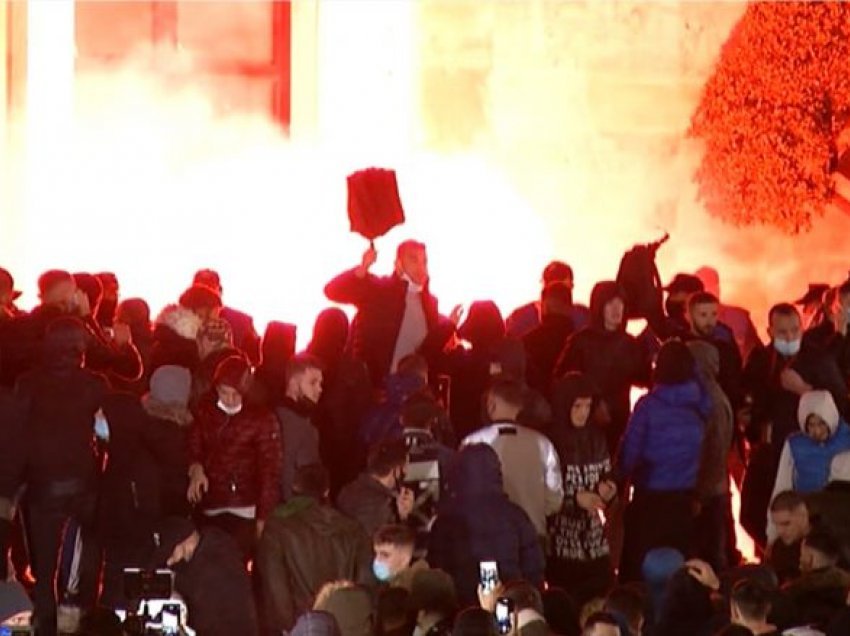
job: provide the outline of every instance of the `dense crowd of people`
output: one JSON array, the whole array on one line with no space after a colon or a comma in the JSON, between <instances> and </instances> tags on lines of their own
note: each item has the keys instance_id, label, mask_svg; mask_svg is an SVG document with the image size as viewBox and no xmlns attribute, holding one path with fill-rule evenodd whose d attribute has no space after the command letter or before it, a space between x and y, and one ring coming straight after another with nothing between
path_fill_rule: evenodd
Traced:
<instances>
[{"instance_id":1,"label":"dense crowd of people","mask_svg":"<svg viewBox=\"0 0 850 636\"><path fill-rule=\"evenodd\" d=\"M325 286L327 300L356 309L352 322L338 306L320 312L307 350L297 353L294 325L272 321L260 338L249 315L224 305L221 281L213 270L200 270L180 298L153 319L143 298L122 298L116 275L47 271L38 280L40 304L29 312L19 310L13 277L0 269L0 579L0 623L33 626L37 633L128 634L115 612L138 610L141 593L128 588L125 570L170 568L175 592L188 608L188 625L199 634L276 634L344 636L495 636L499 634L617 636L850 634L850 281L814 288L796 303L780 302L769 310L768 343L762 343L746 309L721 303L718 274L711 268L675 275L667 286L649 285L649 298L635 298L633 275L595 284L587 307L573 301L573 269L557 260L543 270L541 297L504 317L495 303L484 299L443 316L430 289L426 245L409 240L399 245L392 275L374 276L375 250ZM757 562L747 564L737 548L731 484L741 490L740 522L756 543ZM659 309L639 336L626 331L627 322L655 300Z\"/></svg>"}]
</instances>

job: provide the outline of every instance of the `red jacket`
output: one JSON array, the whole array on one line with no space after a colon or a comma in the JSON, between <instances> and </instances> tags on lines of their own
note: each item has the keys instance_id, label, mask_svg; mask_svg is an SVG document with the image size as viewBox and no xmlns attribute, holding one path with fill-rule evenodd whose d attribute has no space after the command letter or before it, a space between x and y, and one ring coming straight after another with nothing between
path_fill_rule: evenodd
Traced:
<instances>
[{"instance_id":1,"label":"red jacket","mask_svg":"<svg viewBox=\"0 0 850 636\"><path fill-rule=\"evenodd\" d=\"M210 484L202 503L204 509L257 506L257 520L264 520L280 500L280 476L282 464L282 447L279 424L275 416L267 410L245 407L236 416L228 416L213 403L204 403L200 407L189 433L189 463L200 463Z\"/></svg>"}]
</instances>

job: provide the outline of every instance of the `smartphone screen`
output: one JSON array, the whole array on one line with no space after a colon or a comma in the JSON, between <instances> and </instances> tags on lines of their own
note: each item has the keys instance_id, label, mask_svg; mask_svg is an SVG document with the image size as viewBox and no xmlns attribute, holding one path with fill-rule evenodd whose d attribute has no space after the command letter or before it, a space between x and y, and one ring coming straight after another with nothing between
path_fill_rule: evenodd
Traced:
<instances>
[{"instance_id":1,"label":"smartphone screen","mask_svg":"<svg viewBox=\"0 0 850 636\"><path fill-rule=\"evenodd\" d=\"M494 561L482 561L479 565L479 579L483 590L488 593L494 590L499 580L497 563Z\"/></svg>"},{"instance_id":2,"label":"smartphone screen","mask_svg":"<svg viewBox=\"0 0 850 636\"><path fill-rule=\"evenodd\" d=\"M514 609L512 600L505 598L499 598L496 603L495 608L495 616L499 634L509 634L512 629L511 615Z\"/></svg>"}]
</instances>

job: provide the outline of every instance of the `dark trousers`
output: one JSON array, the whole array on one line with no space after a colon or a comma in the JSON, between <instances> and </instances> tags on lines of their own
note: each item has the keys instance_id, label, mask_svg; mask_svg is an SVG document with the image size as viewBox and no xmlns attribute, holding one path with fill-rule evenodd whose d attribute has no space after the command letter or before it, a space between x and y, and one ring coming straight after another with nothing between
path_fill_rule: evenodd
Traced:
<instances>
[{"instance_id":1,"label":"dark trousers","mask_svg":"<svg viewBox=\"0 0 850 636\"><path fill-rule=\"evenodd\" d=\"M210 516L201 514L197 516L196 522L199 527L217 527L231 536L239 547L243 560L246 564L253 559L257 541L256 528L256 520L248 519L227 513Z\"/></svg>"},{"instance_id":2,"label":"dark trousers","mask_svg":"<svg viewBox=\"0 0 850 636\"><path fill-rule=\"evenodd\" d=\"M687 558L693 554L694 533L693 495L689 492L660 492L647 491L635 493L634 499L626 506L624 526L624 544L620 565L619 578L622 583L642 580L642 563L648 551L659 547L670 547L678 550Z\"/></svg>"},{"instance_id":3,"label":"dark trousers","mask_svg":"<svg viewBox=\"0 0 850 636\"><path fill-rule=\"evenodd\" d=\"M715 572L723 572L729 568L729 544L727 514L727 507L731 512L731 499L729 495L719 495L702 500L699 514L696 519L696 554L712 566Z\"/></svg>"},{"instance_id":4,"label":"dark trousers","mask_svg":"<svg viewBox=\"0 0 850 636\"><path fill-rule=\"evenodd\" d=\"M57 632L56 583L57 562L63 531L68 521L73 519L79 524L82 542L82 552L80 560L80 571L79 600L83 608L92 608L96 601L100 564L99 548L96 541L95 524L96 495L93 491L83 490L77 493L55 496L45 493L30 497L28 503L29 536L31 543L33 573L36 580L34 591L35 616L38 636L55 636Z\"/></svg>"}]
</instances>

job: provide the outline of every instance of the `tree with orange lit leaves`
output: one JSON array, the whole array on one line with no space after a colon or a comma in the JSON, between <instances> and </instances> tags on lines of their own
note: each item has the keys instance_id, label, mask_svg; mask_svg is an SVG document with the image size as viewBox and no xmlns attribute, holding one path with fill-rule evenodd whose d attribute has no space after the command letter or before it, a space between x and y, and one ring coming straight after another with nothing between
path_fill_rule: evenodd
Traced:
<instances>
[{"instance_id":1,"label":"tree with orange lit leaves","mask_svg":"<svg viewBox=\"0 0 850 636\"><path fill-rule=\"evenodd\" d=\"M835 197L832 173L844 148L839 148L838 137L850 122L850 2L761 2L750 5L722 49L718 63L704 90L700 104L692 117L690 135L704 140L705 153L696 175L700 196L710 213L739 225L768 224L793 234L806 230Z\"/></svg>"}]
</instances>

